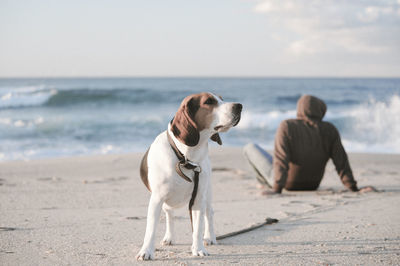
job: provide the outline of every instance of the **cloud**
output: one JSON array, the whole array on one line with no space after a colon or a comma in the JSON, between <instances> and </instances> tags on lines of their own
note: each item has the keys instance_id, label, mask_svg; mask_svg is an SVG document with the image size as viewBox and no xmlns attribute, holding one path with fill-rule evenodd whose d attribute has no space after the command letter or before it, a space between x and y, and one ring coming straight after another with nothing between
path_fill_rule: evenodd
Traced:
<instances>
[{"instance_id":1,"label":"cloud","mask_svg":"<svg viewBox=\"0 0 400 266\"><path fill-rule=\"evenodd\" d=\"M282 40L281 36L286 36L286 52L297 56L337 52L355 54L361 54L370 53L374 54L389 53L399 53L400 48L400 0L274 0L262 0L255 5L254 12L265 15L269 24L274 30L272 40Z\"/></svg>"}]
</instances>

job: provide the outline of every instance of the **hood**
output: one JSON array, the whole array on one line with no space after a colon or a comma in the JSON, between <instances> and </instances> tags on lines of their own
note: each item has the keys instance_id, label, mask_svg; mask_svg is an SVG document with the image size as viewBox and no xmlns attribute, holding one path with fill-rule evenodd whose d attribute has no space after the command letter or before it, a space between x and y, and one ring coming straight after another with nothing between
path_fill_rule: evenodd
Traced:
<instances>
[{"instance_id":1,"label":"hood","mask_svg":"<svg viewBox=\"0 0 400 266\"><path fill-rule=\"evenodd\" d=\"M325 103L320 99L316 97L309 95L304 95L298 100L297 105L297 118L299 119L306 120L310 122L319 121L321 121L325 114L327 110L327 107Z\"/></svg>"}]
</instances>

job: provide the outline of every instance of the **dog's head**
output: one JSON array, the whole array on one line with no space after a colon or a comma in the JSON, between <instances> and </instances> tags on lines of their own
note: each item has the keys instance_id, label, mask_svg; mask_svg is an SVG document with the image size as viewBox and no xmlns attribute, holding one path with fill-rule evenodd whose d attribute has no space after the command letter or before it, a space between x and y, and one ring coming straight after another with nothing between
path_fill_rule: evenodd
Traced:
<instances>
[{"instance_id":1,"label":"dog's head","mask_svg":"<svg viewBox=\"0 0 400 266\"><path fill-rule=\"evenodd\" d=\"M188 96L183 100L171 124L171 129L175 137L188 146L196 146L200 139L200 132L204 131L204 132L209 133L211 139L221 145L222 142L218 132L225 132L239 123L241 115L242 105L239 103L224 102L222 98L211 93L201 93Z\"/></svg>"}]
</instances>

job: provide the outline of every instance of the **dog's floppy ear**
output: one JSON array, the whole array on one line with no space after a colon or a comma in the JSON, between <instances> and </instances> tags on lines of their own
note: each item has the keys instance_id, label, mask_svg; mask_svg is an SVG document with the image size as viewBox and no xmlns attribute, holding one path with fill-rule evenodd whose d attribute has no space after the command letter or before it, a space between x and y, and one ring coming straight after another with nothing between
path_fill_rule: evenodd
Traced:
<instances>
[{"instance_id":1,"label":"dog's floppy ear","mask_svg":"<svg viewBox=\"0 0 400 266\"><path fill-rule=\"evenodd\" d=\"M211 140L216 142L220 145L222 145L222 141L220 137L219 133L217 133L213 134L210 138Z\"/></svg>"},{"instance_id":2,"label":"dog's floppy ear","mask_svg":"<svg viewBox=\"0 0 400 266\"><path fill-rule=\"evenodd\" d=\"M194 120L194 117L199 107L195 97L191 97L184 99L173 120L171 124L171 128L173 133L176 138L188 146L195 146L199 143L200 135L197 126Z\"/></svg>"}]
</instances>

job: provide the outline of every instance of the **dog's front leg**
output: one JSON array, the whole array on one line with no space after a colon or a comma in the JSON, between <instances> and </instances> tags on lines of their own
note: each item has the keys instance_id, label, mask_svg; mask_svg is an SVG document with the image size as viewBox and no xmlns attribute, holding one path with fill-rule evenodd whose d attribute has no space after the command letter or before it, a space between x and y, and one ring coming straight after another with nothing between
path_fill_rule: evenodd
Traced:
<instances>
[{"instance_id":1,"label":"dog's front leg","mask_svg":"<svg viewBox=\"0 0 400 266\"><path fill-rule=\"evenodd\" d=\"M166 217L166 232L164 237L162 241L161 242L162 245L172 245L174 241L174 223L173 219L174 219L173 215L173 211L166 206L165 207L165 203L164 202L163 209L165 211Z\"/></svg>"},{"instance_id":2,"label":"dog's front leg","mask_svg":"<svg viewBox=\"0 0 400 266\"><path fill-rule=\"evenodd\" d=\"M216 237L214 231L214 225L213 220L214 212L212 206L212 193L211 182L210 182L208 187L206 201L205 222L204 245L215 245L217 244Z\"/></svg>"},{"instance_id":3,"label":"dog's front leg","mask_svg":"<svg viewBox=\"0 0 400 266\"><path fill-rule=\"evenodd\" d=\"M214 232L213 219L213 213L214 215L213 209L211 205L211 203L210 202L207 206L205 214L206 218L205 223L204 244L207 245L215 245L217 244L216 237Z\"/></svg>"},{"instance_id":4,"label":"dog's front leg","mask_svg":"<svg viewBox=\"0 0 400 266\"><path fill-rule=\"evenodd\" d=\"M155 234L157 225L159 220L161 209L163 203L162 200L155 196L155 193L152 193L149 204L147 218L147 222L146 229L143 246L140 251L136 256L136 260L149 260L154 259L154 250Z\"/></svg>"},{"instance_id":5,"label":"dog's front leg","mask_svg":"<svg viewBox=\"0 0 400 266\"><path fill-rule=\"evenodd\" d=\"M193 224L193 233L192 252L193 256L208 256L209 254L205 248L203 244L204 224L205 204L200 204L203 206L198 206L197 208L193 208L192 212Z\"/></svg>"}]
</instances>

